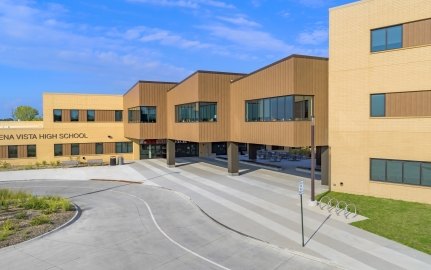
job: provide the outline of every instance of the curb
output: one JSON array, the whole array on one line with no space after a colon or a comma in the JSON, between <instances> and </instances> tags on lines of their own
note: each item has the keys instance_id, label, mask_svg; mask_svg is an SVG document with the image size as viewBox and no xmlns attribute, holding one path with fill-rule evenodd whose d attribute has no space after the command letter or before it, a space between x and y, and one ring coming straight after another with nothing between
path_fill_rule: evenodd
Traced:
<instances>
[{"instance_id":1,"label":"curb","mask_svg":"<svg viewBox=\"0 0 431 270\"><path fill-rule=\"evenodd\" d=\"M82 213L82 211L80 207L76 204L72 202L70 202L74 205L76 212L75 210L75 215L69 220L65 223L57 227L52 230L40 235L22 242L18 243L17 244L2 248L0 248L0 252L1 251L9 249L16 249L20 247L22 245L30 242L36 240L43 238L64 228L72 224L77 221L80 217Z\"/></svg>"}]
</instances>

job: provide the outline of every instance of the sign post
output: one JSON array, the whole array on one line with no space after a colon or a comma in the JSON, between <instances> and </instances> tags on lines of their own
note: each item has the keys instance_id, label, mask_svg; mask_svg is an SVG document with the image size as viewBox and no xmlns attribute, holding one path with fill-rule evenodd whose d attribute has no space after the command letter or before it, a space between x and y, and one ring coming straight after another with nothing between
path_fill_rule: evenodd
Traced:
<instances>
[{"instance_id":1,"label":"sign post","mask_svg":"<svg viewBox=\"0 0 431 270\"><path fill-rule=\"evenodd\" d=\"M302 247L304 247L304 232L303 215L303 202L302 197L304 193L304 182L302 181L300 181L298 188L298 192L300 196L301 215L301 219L302 233Z\"/></svg>"}]
</instances>

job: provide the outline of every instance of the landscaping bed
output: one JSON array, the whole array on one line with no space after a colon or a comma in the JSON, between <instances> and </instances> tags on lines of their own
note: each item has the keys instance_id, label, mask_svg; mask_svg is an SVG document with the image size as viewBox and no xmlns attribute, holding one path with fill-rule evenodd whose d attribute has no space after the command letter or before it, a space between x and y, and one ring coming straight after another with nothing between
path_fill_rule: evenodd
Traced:
<instances>
[{"instance_id":1,"label":"landscaping bed","mask_svg":"<svg viewBox=\"0 0 431 270\"><path fill-rule=\"evenodd\" d=\"M355 204L357 208L358 214L368 217L370 219L351 223L354 226L398 242L426 253L431 254L431 205L427 204L388 199L334 192L327 192L317 196L317 200L324 196L328 196L335 199Z\"/></svg>"},{"instance_id":2,"label":"landscaping bed","mask_svg":"<svg viewBox=\"0 0 431 270\"><path fill-rule=\"evenodd\" d=\"M43 196L39 197L20 191L17 192L5 189L0 189L0 248L16 244L30 239L50 231L60 226L70 220L75 214L75 208L69 200L56 196Z\"/></svg>"}]
</instances>

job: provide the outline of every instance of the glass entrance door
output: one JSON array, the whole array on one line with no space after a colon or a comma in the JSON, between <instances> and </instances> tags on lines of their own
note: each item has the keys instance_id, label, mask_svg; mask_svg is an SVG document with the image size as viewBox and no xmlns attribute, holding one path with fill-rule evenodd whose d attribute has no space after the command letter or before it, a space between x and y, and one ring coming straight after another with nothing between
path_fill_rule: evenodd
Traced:
<instances>
[{"instance_id":1,"label":"glass entrance door","mask_svg":"<svg viewBox=\"0 0 431 270\"><path fill-rule=\"evenodd\" d=\"M167 157L166 156L166 145L164 144L141 144L140 158L143 159L163 158Z\"/></svg>"}]
</instances>

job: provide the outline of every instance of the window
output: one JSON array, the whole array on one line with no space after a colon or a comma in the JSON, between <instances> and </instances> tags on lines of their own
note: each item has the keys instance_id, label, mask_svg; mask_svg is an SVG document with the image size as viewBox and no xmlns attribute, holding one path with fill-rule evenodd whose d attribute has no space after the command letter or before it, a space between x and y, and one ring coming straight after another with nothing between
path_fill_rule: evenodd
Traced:
<instances>
[{"instance_id":1,"label":"window","mask_svg":"<svg viewBox=\"0 0 431 270\"><path fill-rule=\"evenodd\" d=\"M154 106L141 106L139 107L134 107L129 109L128 112L128 119L129 123L156 123L156 107ZM122 111L117 111L120 112Z\"/></svg>"},{"instance_id":2,"label":"window","mask_svg":"<svg viewBox=\"0 0 431 270\"><path fill-rule=\"evenodd\" d=\"M402 43L403 36L402 25L395 26L379 29L371 30L371 52L375 52L393 49L402 48L403 44Z\"/></svg>"},{"instance_id":3,"label":"window","mask_svg":"<svg viewBox=\"0 0 431 270\"><path fill-rule=\"evenodd\" d=\"M115 110L115 122L122 122L123 120L123 111L121 110Z\"/></svg>"},{"instance_id":4,"label":"window","mask_svg":"<svg viewBox=\"0 0 431 270\"><path fill-rule=\"evenodd\" d=\"M8 148L8 158L18 158L18 146L14 145L9 145Z\"/></svg>"},{"instance_id":5,"label":"window","mask_svg":"<svg viewBox=\"0 0 431 270\"><path fill-rule=\"evenodd\" d=\"M213 122L217 121L217 103L211 102L197 102L193 103L178 105L175 106L176 122Z\"/></svg>"},{"instance_id":6,"label":"window","mask_svg":"<svg viewBox=\"0 0 431 270\"><path fill-rule=\"evenodd\" d=\"M132 153L133 151L132 143L130 142L117 142L115 143L116 153Z\"/></svg>"},{"instance_id":7,"label":"window","mask_svg":"<svg viewBox=\"0 0 431 270\"><path fill-rule=\"evenodd\" d=\"M61 122L62 120L62 110L60 109L54 109L53 112L53 118L54 122Z\"/></svg>"},{"instance_id":8,"label":"window","mask_svg":"<svg viewBox=\"0 0 431 270\"><path fill-rule=\"evenodd\" d=\"M143 123L155 123L156 121L156 107L152 106L141 106L140 109L140 122Z\"/></svg>"},{"instance_id":9,"label":"window","mask_svg":"<svg viewBox=\"0 0 431 270\"><path fill-rule=\"evenodd\" d=\"M29 158L36 157L36 145L27 145L27 157Z\"/></svg>"},{"instance_id":10,"label":"window","mask_svg":"<svg viewBox=\"0 0 431 270\"><path fill-rule=\"evenodd\" d=\"M431 163L428 162L410 161L392 160L376 159L370 159L370 179L373 181L387 182L394 183L400 183L414 185L431 186Z\"/></svg>"},{"instance_id":11,"label":"window","mask_svg":"<svg viewBox=\"0 0 431 270\"><path fill-rule=\"evenodd\" d=\"M54 156L63 156L63 145L61 144L54 144Z\"/></svg>"},{"instance_id":12,"label":"window","mask_svg":"<svg viewBox=\"0 0 431 270\"><path fill-rule=\"evenodd\" d=\"M79 144L71 144L71 155L79 155Z\"/></svg>"},{"instance_id":13,"label":"window","mask_svg":"<svg viewBox=\"0 0 431 270\"><path fill-rule=\"evenodd\" d=\"M95 120L95 110L87 110L87 121L90 122L94 122Z\"/></svg>"},{"instance_id":14,"label":"window","mask_svg":"<svg viewBox=\"0 0 431 270\"><path fill-rule=\"evenodd\" d=\"M246 101L246 122L261 121L281 121L304 120L310 120L312 115L312 104L313 96L302 96L296 95L294 96L285 96L261 99Z\"/></svg>"},{"instance_id":15,"label":"window","mask_svg":"<svg viewBox=\"0 0 431 270\"><path fill-rule=\"evenodd\" d=\"M372 94L371 97L371 117L383 117L386 115L385 110L385 94Z\"/></svg>"},{"instance_id":16,"label":"window","mask_svg":"<svg viewBox=\"0 0 431 270\"><path fill-rule=\"evenodd\" d=\"M70 110L70 121L74 122L79 121L79 110Z\"/></svg>"},{"instance_id":17,"label":"window","mask_svg":"<svg viewBox=\"0 0 431 270\"><path fill-rule=\"evenodd\" d=\"M96 150L95 148L95 153L98 154L103 154L103 143L96 143L95 146Z\"/></svg>"}]
</instances>

